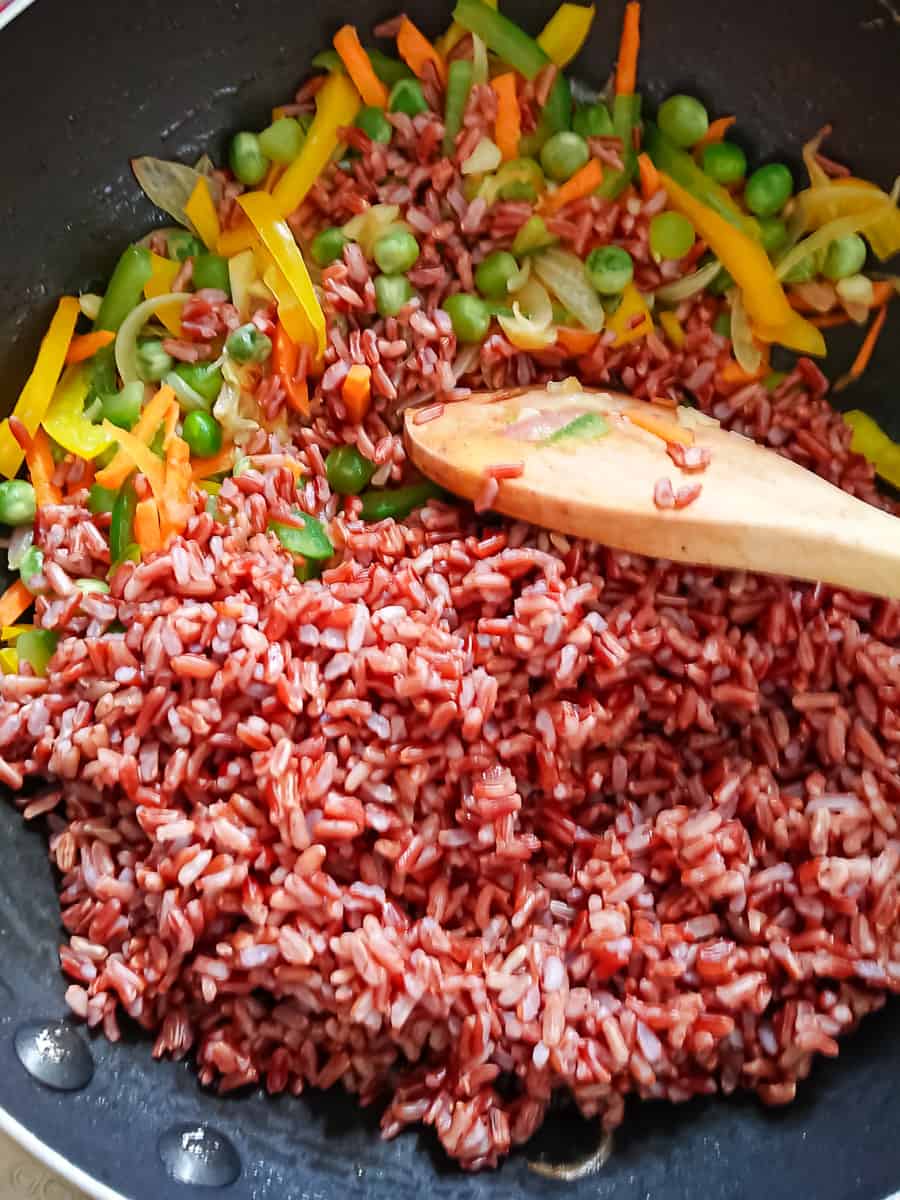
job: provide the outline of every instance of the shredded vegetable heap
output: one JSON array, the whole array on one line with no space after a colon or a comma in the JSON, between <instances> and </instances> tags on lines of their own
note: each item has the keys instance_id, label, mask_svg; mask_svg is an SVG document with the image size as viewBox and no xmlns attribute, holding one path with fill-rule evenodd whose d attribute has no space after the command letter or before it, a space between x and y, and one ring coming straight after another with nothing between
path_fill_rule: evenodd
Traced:
<instances>
[{"instance_id":1,"label":"shredded vegetable heap","mask_svg":"<svg viewBox=\"0 0 900 1200\"><path fill-rule=\"evenodd\" d=\"M834 413L819 366L832 326L860 326L860 352L837 388L851 387L871 362L899 282L883 266L900 248L899 198L823 155L824 129L804 147L805 187L779 161L753 166L729 134L735 121L680 93L649 113L638 89L640 4L626 3L619 47L591 47L616 66L603 93L572 85L565 72L589 40L595 8L566 2L534 37L485 0L458 0L450 27L434 42L405 15L373 31L386 50L345 24L265 130L235 135L225 164L133 160L138 183L170 222L125 249L103 294L61 298L13 414L0 425L0 512L14 582L0 598L0 776L29 816L48 814L69 943L61 952L73 1010L115 1038L119 1009L157 1033L157 1053L195 1054L203 1079L228 1089L263 1080L272 1091L343 1082L368 1102L389 1091L385 1132L425 1120L466 1168L489 1166L538 1127L555 1088L568 1087L585 1113L617 1125L628 1093L675 1099L743 1085L780 1104L842 1033L896 989L898 606L768 577L672 566L478 515L410 471L399 429L407 405L423 420L473 390L537 386L574 377L648 402L628 420L666 445L668 472L654 499L673 516L699 493L703 456L676 417L685 407L766 444L872 503L883 503L874 474L900 487L900 447L864 412ZM604 437L607 422L576 409L547 438ZM494 468L479 508L489 508L515 470Z\"/></svg>"}]
</instances>

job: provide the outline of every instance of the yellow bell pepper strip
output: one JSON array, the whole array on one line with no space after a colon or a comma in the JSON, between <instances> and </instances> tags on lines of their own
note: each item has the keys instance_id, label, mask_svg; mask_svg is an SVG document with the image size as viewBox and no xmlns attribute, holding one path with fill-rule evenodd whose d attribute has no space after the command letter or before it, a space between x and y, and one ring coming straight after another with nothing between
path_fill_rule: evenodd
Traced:
<instances>
[{"instance_id":1,"label":"yellow bell pepper strip","mask_svg":"<svg viewBox=\"0 0 900 1200\"><path fill-rule=\"evenodd\" d=\"M388 105L389 93L387 87L376 75L368 55L362 46L357 32L354 26L346 24L334 35L333 44L338 53L345 68L366 105L386 109Z\"/></svg>"},{"instance_id":2,"label":"yellow bell pepper strip","mask_svg":"<svg viewBox=\"0 0 900 1200\"><path fill-rule=\"evenodd\" d=\"M13 625L23 613L27 611L32 605L34 598L32 594L21 580L16 580L0 597L0 625L6 626Z\"/></svg>"},{"instance_id":3,"label":"yellow bell pepper strip","mask_svg":"<svg viewBox=\"0 0 900 1200\"><path fill-rule=\"evenodd\" d=\"M12 675L18 673L18 655L17 651L13 646L0 650L0 670L5 675Z\"/></svg>"},{"instance_id":4,"label":"yellow bell pepper strip","mask_svg":"<svg viewBox=\"0 0 900 1200\"><path fill-rule=\"evenodd\" d=\"M688 217L696 230L732 277L741 291L745 307L756 334L764 341L775 342L799 352L820 356L825 354L826 348L823 334L792 309L776 273L761 245L693 196L664 172L660 172L660 179L667 193L671 207Z\"/></svg>"},{"instance_id":5,"label":"yellow bell pepper strip","mask_svg":"<svg viewBox=\"0 0 900 1200\"><path fill-rule=\"evenodd\" d=\"M172 403L177 403L174 391L165 384L145 406L137 422L131 431L131 436L148 446L166 417ZM133 470L133 459L121 450L112 461L96 474L95 481L99 486L112 490L118 490ZM113 436L118 442L120 430L116 430Z\"/></svg>"},{"instance_id":6,"label":"yellow bell pepper strip","mask_svg":"<svg viewBox=\"0 0 900 1200\"><path fill-rule=\"evenodd\" d=\"M0 640L5 641L14 641L23 633L34 630L36 626L29 624L16 624L12 625L6 625L0 628Z\"/></svg>"},{"instance_id":7,"label":"yellow bell pepper strip","mask_svg":"<svg viewBox=\"0 0 900 1200\"><path fill-rule=\"evenodd\" d=\"M849 177L829 181L825 184L804 190L794 197L791 209L792 219L801 233L817 229L835 219L863 212L880 205L884 206L884 214L867 226L862 232L879 260L884 261L900 251L900 212L894 199L871 182L859 178Z\"/></svg>"},{"instance_id":8,"label":"yellow bell pepper strip","mask_svg":"<svg viewBox=\"0 0 900 1200\"><path fill-rule=\"evenodd\" d=\"M587 6L570 3L563 3L547 23L537 39L539 45L557 67L563 69L573 60L582 48L588 37L594 20L596 10L594 5Z\"/></svg>"},{"instance_id":9,"label":"yellow bell pepper strip","mask_svg":"<svg viewBox=\"0 0 900 1200\"><path fill-rule=\"evenodd\" d=\"M34 367L19 397L12 414L20 420L31 435L35 433L49 406L60 375L80 311L78 300L73 297L64 297L60 301L40 348ZM24 455L21 447L12 434L7 419L0 424L0 476L13 478L21 465Z\"/></svg>"},{"instance_id":10,"label":"yellow bell pepper strip","mask_svg":"<svg viewBox=\"0 0 900 1200\"><path fill-rule=\"evenodd\" d=\"M181 264L151 252L151 275L144 288L145 297L149 299L172 292L172 286ZM181 337L181 305L174 303L165 305L157 309L156 315L174 337Z\"/></svg>"},{"instance_id":11,"label":"yellow bell pepper strip","mask_svg":"<svg viewBox=\"0 0 900 1200\"><path fill-rule=\"evenodd\" d=\"M230 258L236 255L254 247L258 240L252 226L247 220L243 219L232 228L222 231L217 242L217 252L221 257Z\"/></svg>"},{"instance_id":12,"label":"yellow bell pepper strip","mask_svg":"<svg viewBox=\"0 0 900 1200\"><path fill-rule=\"evenodd\" d=\"M69 345L65 360L67 365L83 362L93 357L99 350L112 343L115 339L115 333L108 330L96 330L86 334L74 336Z\"/></svg>"},{"instance_id":13,"label":"yellow bell pepper strip","mask_svg":"<svg viewBox=\"0 0 900 1200\"><path fill-rule=\"evenodd\" d=\"M669 341L675 348L679 349L684 345L686 337L685 332L676 314L672 311L663 311L659 313L659 322Z\"/></svg>"},{"instance_id":14,"label":"yellow bell pepper strip","mask_svg":"<svg viewBox=\"0 0 900 1200\"><path fill-rule=\"evenodd\" d=\"M642 295L633 283L629 283L623 291L621 301L615 312L607 319L606 326L616 334L615 346L623 345L645 336L652 331L653 325L651 315Z\"/></svg>"},{"instance_id":15,"label":"yellow bell pepper strip","mask_svg":"<svg viewBox=\"0 0 900 1200\"><path fill-rule=\"evenodd\" d=\"M338 131L352 123L360 107L360 97L347 75L335 73L331 75L316 96L317 107L315 115L299 155L288 167L276 186L272 194L279 215L284 216L294 211L305 197L324 169L339 143Z\"/></svg>"},{"instance_id":16,"label":"yellow bell pepper strip","mask_svg":"<svg viewBox=\"0 0 900 1200\"><path fill-rule=\"evenodd\" d=\"M47 434L67 451L84 460L91 460L110 446L114 440L102 428L89 420L84 411L85 402L90 390L91 382L89 369L79 366L71 366L66 369L55 392L42 423Z\"/></svg>"},{"instance_id":17,"label":"yellow bell pepper strip","mask_svg":"<svg viewBox=\"0 0 900 1200\"><path fill-rule=\"evenodd\" d=\"M869 415L859 410L852 410L844 414L843 418L853 431L850 449L863 456L873 465L877 474L895 487L900 487L900 444L892 440Z\"/></svg>"},{"instance_id":18,"label":"yellow bell pepper strip","mask_svg":"<svg viewBox=\"0 0 900 1200\"><path fill-rule=\"evenodd\" d=\"M197 181L184 209L186 215L209 250L216 251L220 230L220 225L217 211L206 178L201 176Z\"/></svg>"},{"instance_id":19,"label":"yellow bell pepper strip","mask_svg":"<svg viewBox=\"0 0 900 1200\"><path fill-rule=\"evenodd\" d=\"M324 352L326 340L326 322L305 263L290 228L280 214L275 197L263 192L252 192L238 197L238 203L245 213L285 279L297 303L308 320L315 335L316 356L320 359Z\"/></svg>"},{"instance_id":20,"label":"yellow bell pepper strip","mask_svg":"<svg viewBox=\"0 0 900 1200\"><path fill-rule=\"evenodd\" d=\"M157 501L161 501L165 496L165 469L163 461L150 449L148 445L133 433L113 425L107 421L103 421L103 429L120 444L117 457L122 456L127 458L131 471L135 468L145 476Z\"/></svg>"}]
</instances>

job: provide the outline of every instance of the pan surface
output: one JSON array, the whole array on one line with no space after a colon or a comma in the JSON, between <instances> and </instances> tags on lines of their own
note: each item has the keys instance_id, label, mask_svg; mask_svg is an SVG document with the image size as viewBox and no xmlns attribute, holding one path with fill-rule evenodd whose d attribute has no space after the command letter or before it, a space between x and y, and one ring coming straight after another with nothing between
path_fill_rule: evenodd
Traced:
<instances>
[{"instance_id":1,"label":"pan surface","mask_svg":"<svg viewBox=\"0 0 900 1200\"><path fill-rule=\"evenodd\" d=\"M247 1200L417 1196L479 1200L503 1194L684 1199L697 1196L880 1200L900 1189L900 1141L894 1129L900 1070L900 1005L890 1005L843 1044L840 1059L817 1065L794 1106L767 1112L751 1097L697 1101L685 1106L633 1105L603 1171L574 1183L551 1182L531 1172L527 1159L581 1159L597 1146L597 1130L562 1110L535 1143L496 1172L466 1177L444 1159L429 1136L412 1134L387 1145L378 1138L378 1112L361 1109L340 1091L271 1100L258 1091L224 1099L200 1088L189 1065L152 1061L148 1039L136 1032L117 1045L77 1032L94 1063L90 1081L73 1091L51 1090L24 1072L14 1041L31 1022L63 1019L65 983L58 969L59 913L42 830L26 829L11 805L0 804L0 1104L9 1117L108 1190L136 1200L193 1194ZM240 127L260 127L271 105L292 94L314 52L327 44L342 18L370 25L396 10L391 0L359 10L343 0L326 7L285 0L195 0L124 6L116 0L39 0L0 35L0 125L3 160L3 219L0 225L0 406L7 412L25 378L55 299L61 292L90 288L107 276L122 246L158 219L130 177L128 156L143 152L190 161L207 149L219 160L226 136ZM900 96L892 85L900 58L900 19L885 0L769 0L713 6L699 0L647 5L641 71L651 104L672 90L694 90L718 112L737 112L741 135L762 156L795 149L827 120L836 125L829 153L887 185L897 165ZM900 344L883 339L872 369L845 402L873 413L895 438L900 436L900 407L888 382L900 376ZM612 63L621 5L602 3L591 41L572 70L591 84L601 85ZM538 29L552 7L549 0L507 0L505 8L528 28ZM418 0L405 7L432 34L447 22L445 8ZM844 371L859 338L833 340L829 370Z\"/></svg>"}]
</instances>

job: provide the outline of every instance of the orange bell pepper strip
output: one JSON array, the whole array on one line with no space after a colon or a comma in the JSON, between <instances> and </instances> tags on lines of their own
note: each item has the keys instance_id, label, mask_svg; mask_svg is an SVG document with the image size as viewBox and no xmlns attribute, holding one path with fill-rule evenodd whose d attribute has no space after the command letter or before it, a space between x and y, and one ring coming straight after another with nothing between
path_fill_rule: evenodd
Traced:
<instances>
[{"instance_id":1,"label":"orange bell pepper strip","mask_svg":"<svg viewBox=\"0 0 900 1200\"><path fill-rule=\"evenodd\" d=\"M385 109L388 105L389 93L385 84L379 79L374 70L368 54L363 47L355 27L347 23L334 36L333 43L349 75L366 105Z\"/></svg>"},{"instance_id":2,"label":"orange bell pepper strip","mask_svg":"<svg viewBox=\"0 0 900 1200\"><path fill-rule=\"evenodd\" d=\"M433 64L442 85L446 87L447 77L447 64L434 46L408 18L403 16L397 36L397 47L399 55L407 64L417 77L422 78L425 72L425 67L428 62Z\"/></svg>"},{"instance_id":3,"label":"orange bell pepper strip","mask_svg":"<svg viewBox=\"0 0 900 1200\"><path fill-rule=\"evenodd\" d=\"M21 580L16 580L0 597L0 623L4 626L12 626L33 603L34 597Z\"/></svg>"},{"instance_id":4,"label":"orange bell pepper strip","mask_svg":"<svg viewBox=\"0 0 900 1200\"><path fill-rule=\"evenodd\" d=\"M371 401L371 367L361 364L354 364L350 369L342 384L342 399L346 407L349 418L357 424L362 423L369 409Z\"/></svg>"}]
</instances>

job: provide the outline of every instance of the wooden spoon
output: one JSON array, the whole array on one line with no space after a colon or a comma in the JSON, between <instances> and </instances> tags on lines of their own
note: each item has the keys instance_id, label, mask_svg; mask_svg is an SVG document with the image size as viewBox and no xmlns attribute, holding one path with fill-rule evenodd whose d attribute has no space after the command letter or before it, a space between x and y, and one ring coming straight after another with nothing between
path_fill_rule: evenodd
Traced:
<instances>
[{"instance_id":1,"label":"wooden spoon","mask_svg":"<svg viewBox=\"0 0 900 1200\"><path fill-rule=\"evenodd\" d=\"M472 502L484 495L488 470L502 464L523 468L519 477L502 479L490 507L503 514L622 549L665 559L797 577L900 599L900 520L855 498L794 463L690 409L669 410L606 391L537 389L480 394L443 407L408 411L404 427L411 460L430 479ZM628 413L660 420L671 434L709 451L709 465L700 473L682 471L668 455L666 441L632 423ZM656 484L668 477L675 493L694 482L703 485L699 496L684 508L659 509L654 499ZM600 414L610 431L597 437L595 420L580 421L588 437L560 431L572 420L589 413Z\"/></svg>"}]
</instances>

